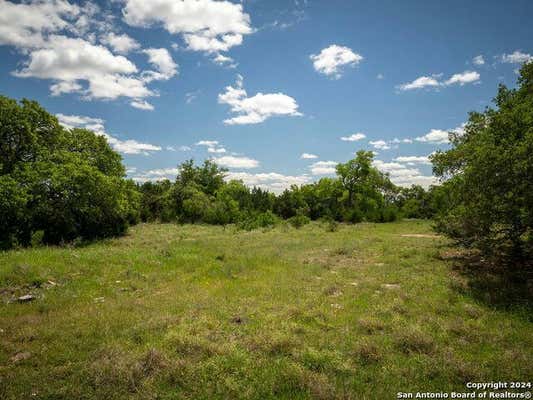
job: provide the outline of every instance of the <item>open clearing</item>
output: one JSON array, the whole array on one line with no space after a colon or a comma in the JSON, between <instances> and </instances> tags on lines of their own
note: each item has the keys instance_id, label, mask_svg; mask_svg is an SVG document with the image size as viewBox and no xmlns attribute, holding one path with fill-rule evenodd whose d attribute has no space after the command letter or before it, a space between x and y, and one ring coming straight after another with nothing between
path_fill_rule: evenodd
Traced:
<instances>
[{"instance_id":1,"label":"open clearing","mask_svg":"<svg viewBox=\"0 0 533 400\"><path fill-rule=\"evenodd\" d=\"M465 390L466 381L521 381L533 377L533 323L526 307L495 307L470 291L467 279L452 268L452 261L443 261L438 255L448 250L446 239L433 236L429 222L406 221L387 224L340 225L337 232L329 232L317 222L297 230L283 225L272 230L247 232L214 226L145 224L134 227L126 237L78 247L30 249L0 253L0 399L223 399L314 398L396 399L396 392ZM33 295L24 302L16 300L23 295Z\"/></svg>"}]
</instances>

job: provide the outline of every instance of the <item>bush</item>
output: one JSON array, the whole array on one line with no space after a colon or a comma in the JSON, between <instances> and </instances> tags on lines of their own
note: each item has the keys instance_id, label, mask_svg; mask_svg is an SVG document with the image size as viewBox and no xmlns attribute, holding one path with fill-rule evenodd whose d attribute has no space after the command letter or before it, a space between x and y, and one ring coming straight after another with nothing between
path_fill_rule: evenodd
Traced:
<instances>
[{"instance_id":1,"label":"bush","mask_svg":"<svg viewBox=\"0 0 533 400\"><path fill-rule=\"evenodd\" d=\"M344 212L343 217L343 221L353 223L359 223L363 221L364 216L362 212L359 208L354 208Z\"/></svg>"},{"instance_id":2,"label":"bush","mask_svg":"<svg viewBox=\"0 0 533 400\"><path fill-rule=\"evenodd\" d=\"M250 215L249 217L242 220L237 225L239 229L248 230L248 231L256 229L274 227L279 221L279 217L275 216L271 211L267 211L267 212L255 214L256 215Z\"/></svg>"},{"instance_id":3,"label":"bush","mask_svg":"<svg viewBox=\"0 0 533 400\"><path fill-rule=\"evenodd\" d=\"M325 228L326 232L335 232L338 230L339 224L339 223L332 218L331 217L327 217L323 219L323 221Z\"/></svg>"},{"instance_id":4,"label":"bush","mask_svg":"<svg viewBox=\"0 0 533 400\"><path fill-rule=\"evenodd\" d=\"M380 222L392 222L397 220L399 212L396 206L385 206L381 211L381 215Z\"/></svg>"},{"instance_id":5,"label":"bush","mask_svg":"<svg viewBox=\"0 0 533 400\"><path fill-rule=\"evenodd\" d=\"M295 228L300 228L305 225L310 223L310 218L304 215L300 214L295 216L288 219L288 223Z\"/></svg>"}]
</instances>

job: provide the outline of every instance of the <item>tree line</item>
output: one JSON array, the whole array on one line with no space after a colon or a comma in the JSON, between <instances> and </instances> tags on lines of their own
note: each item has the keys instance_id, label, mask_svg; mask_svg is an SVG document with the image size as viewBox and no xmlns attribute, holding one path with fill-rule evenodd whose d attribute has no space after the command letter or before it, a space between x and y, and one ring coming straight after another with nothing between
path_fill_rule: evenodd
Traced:
<instances>
[{"instance_id":1,"label":"tree line","mask_svg":"<svg viewBox=\"0 0 533 400\"><path fill-rule=\"evenodd\" d=\"M179 166L176 181L165 180L154 182L146 182L138 186L141 195L141 220L152 221L192 223L200 222L219 225L234 224L247 229L273 225L280 220L286 220L293 225L299 226L311 220L323 219L328 221L347 222L355 223L364 221L375 222L390 222L402 217L415 218L431 218L436 212L442 197L439 187L432 187L428 192L418 185L408 188L400 188L394 185L387 176L372 165L373 152L359 151L354 159L337 165L337 178L323 178L314 183L299 186L293 185L278 195L258 187L249 188L240 180L225 181L225 175L227 171L209 160L198 166L190 159Z\"/></svg>"},{"instance_id":2,"label":"tree line","mask_svg":"<svg viewBox=\"0 0 533 400\"><path fill-rule=\"evenodd\" d=\"M394 185L388 176L373 166L373 152L359 151L354 159L336 165L336 178L323 178L314 183L291 187L278 195L258 187L249 188L240 181L224 179L227 171L208 159L200 166L189 160L180 165L176 179L137 184L127 179L121 156L110 147L105 138L85 129L66 129L36 102L27 100L17 101L0 95L0 247L27 246L36 243L55 244L121 235L133 224L143 221L220 224L234 224L243 229L252 229L274 225L284 219L297 228L312 220L324 219L334 227L337 222L390 222L400 218L434 218L436 229L465 247L476 249L488 258L505 265L533 266L533 62L521 67L517 88L511 90L501 84L494 102L496 107L470 114L463 133L450 132L451 149L434 153L431 158L434 173L443 183L426 190L419 186L401 188Z\"/></svg>"}]
</instances>

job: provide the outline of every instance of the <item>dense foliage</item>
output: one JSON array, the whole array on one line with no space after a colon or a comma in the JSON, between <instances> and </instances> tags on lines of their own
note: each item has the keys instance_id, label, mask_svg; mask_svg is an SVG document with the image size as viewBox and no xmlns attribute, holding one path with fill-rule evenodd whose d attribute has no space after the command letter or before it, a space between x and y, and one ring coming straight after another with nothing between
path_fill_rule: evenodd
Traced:
<instances>
[{"instance_id":1,"label":"dense foliage","mask_svg":"<svg viewBox=\"0 0 533 400\"><path fill-rule=\"evenodd\" d=\"M40 242L52 244L120 235L131 225L139 220L183 223L234 224L239 228L248 230L272 226L285 219L293 227L300 227L312 220L322 219L328 222L330 229L335 229L336 222L389 222L403 216L411 218L429 218L435 213L436 205L434 194L438 188L432 188L429 192L420 187L401 189L392 184L388 177L373 166L373 152L359 151L354 159L337 166L337 178L324 178L314 183L292 187L278 195L258 187L250 188L240 181L226 181L226 170L209 160L198 166L191 160L181 163L175 182L167 180L137 184L125 179L125 169L120 155L113 151L104 137L84 129L66 129L36 102L25 100L20 102L0 96L0 247L25 246Z\"/></svg>"},{"instance_id":2,"label":"dense foliage","mask_svg":"<svg viewBox=\"0 0 533 400\"><path fill-rule=\"evenodd\" d=\"M125 173L120 156L109 147L105 138L83 129L65 130L55 118L33 101L23 100L19 103L6 97L0 97L0 247L7 248L17 245L27 245L34 241L41 241L45 243L61 243L78 238L90 239L122 234L129 224L137 222L139 218L139 195L133 183L124 179Z\"/></svg>"},{"instance_id":3,"label":"dense foliage","mask_svg":"<svg viewBox=\"0 0 533 400\"><path fill-rule=\"evenodd\" d=\"M471 113L463 134L451 133L452 150L437 153L433 158L434 172L446 180L445 185L449 193L448 203L438 220L438 228L465 246L479 249L487 259L497 260L500 265L511 266L515 269L533 264L533 63L527 63L521 69L517 89L509 89L502 84L494 101L497 108L488 108L482 113Z\"/></svg>"},{"instance_id":4,"label":"dense foliage","mask_svg":"<svg viewBox=\"0 0 533 400\"><path fill-rule=\"evenodd\" d=\"M338 165L337 172L338 178L324 178L314 183L298 186L293 186L277 196L270 192L257 187L250 189L240 181L225 181L225 170L208 160L200 166L196 166L191 159L180 165L178 175L174 183L167 180L156 182L147 182L138 186L142 196L142 206L141 217L144 221L174 221L194 223L199 222L224 225L234 223L244 229L253 229L274 225L282 219L286 220L295 227L300 227L312 220L323 219L329 221L359 222L363 221L382 222L392 221L404 215L409 218L430 218L439 204L434 200L438 188L432 188L428 192L418 185L408 189L401 189L392 184L387 175L380 172L372 165L373 152L360 151L353 160Z\"/></svg>"}]
</instances>

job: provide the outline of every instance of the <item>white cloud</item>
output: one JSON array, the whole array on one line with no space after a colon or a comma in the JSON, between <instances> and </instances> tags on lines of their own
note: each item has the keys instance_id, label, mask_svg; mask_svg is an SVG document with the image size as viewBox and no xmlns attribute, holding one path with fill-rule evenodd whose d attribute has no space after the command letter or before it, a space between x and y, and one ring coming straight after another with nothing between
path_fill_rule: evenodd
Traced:
<instances>
[{"instance_id":1,"label":"white cloud","mask_svg":"<svg viewBox=\"0 0 533 400\"><path fill-rule=\"evenodd\" d=\"M151 64L156 66L156 71L139 72L136 65L123 55L112 54L110 47L114 52L124 54L140 48L139 43L127 35L112 32L113 16L102 11L98 5L87 1L81 6L71 4L64 0L28 0L18 4L4 0L0 0L0 44L16 46L24 58L19 69L12 74L20 78L38 78L52 81L50 88L52 96L73 93L80 94L85 99L101 99L112 100L122 97L131 98L130 104L136 108L148 109L152 106L143 99L158 95L145 85L154 80L166 80L177 74L177 66L165 49L146 49ZM99 36L100 44L96 43Z\"/></svg>"},{"instance_id":2,"label":"white cloud","mask_svg":"<svg viewBox=\"0 0 533 400\"><path fill-rule=\"evenodd\" d=\"M128 175L137 174L130 178L137 182L142 183L150 181L161 181L166 179L170 180L174 180L180 171L179 172L179 168L173 167L169 168L154 169L142 172L137 172L137 168Z\"/></svg>"},{"instance_id":3,"label":"white cloud","mask_svg":"<svg viewBox=\"0 0 533 400\"><path fill-rule=\"evenodd\" d=\"M513 53L509 54L503 54L501 57L501 61L505 63L520 64L527 62L533 61L533 56L529 54L521 52L520 50L515 50Z\"/></svg>"},{"instance_id":4,"label":"white cloud","mask_svg":"<svg viewBox=\"0 0 533 400\"><path fill-rule=\"evenodd\" d=\"M300 157L300 159L314 159L318 158L318 156L313 154L307 153L302 153Z\"/></svg>"},{"instance_id":5,"label":"white cloud","mask_svg":"<svg viewBox=\"0 0 533 400\"><path fill-rule=\"evenodd\" d=\"M225 66L229 68L236 68L238 64L236 63L234 59L228 56L223 55L219 53L218 52L214 58L213 57L213 62L218 65Z\"/></svg>"},{"instance_id":6,"label":"white cloud","mask_svg":"<svg viewBox=\"0 0 533 400\"><path fill-rule=\"evenodd\" d=\"M151 48L143 50L143 52L148 55L149 61L158 71L145 71L141 74L144 81L149 82L156 80L168 80L178 73L178 65L175 63L167 49L163 48Z\"/></svg>"},{"instance_id":7,"label":"white cloud","mask_svg":"<svg viewBox=\"0 0 533 400\"><path fill-rule=\"evenodd\" d=\"M123 56L115 56L105 47L92 44L80 38L70 38L63 36L53 35L43 48L31 52L30 57L24 68L14 74L20 77L35 77L43 79L54 79L62 81L90 80L102 75L111 74L129 74L137 72L137 68L133 63Z\"/></svg>"},{"instance_id":8,"label":"white cloud","mask_svg":"<svg viewBox=\"0 0 533 400\"><path fill-rule=\"evenodd\" d=\"M218 99L219 103L229 105L232 112L238 115L223 122L228 125L249 124L255 124L263 122L270 117L279 115L294 116L299 116L303 115L298 111L298 105L293 98L282 93L271 93L267 94L259 93L249 98L243 87L243 78L239 74L235 86L227 86L224 93L219 94Z\"/></svg>"},{"instance_id":9,"label":"white cloud","mask_svg":"<svg viewBox=\"0 0 533 400\"><path fill-rule=\"evenodd\" d=\"M122 54L126 54L132 51L140 48L140 45L137 41L126 34L116 34L113 32L107 32L100 38L100 42L110 47L117 53Z\"/></svg>"},{"instance_id":10,"label":"white cloud","mask_svg":"<svg viewBox=\"0 0 533 400\"><path fill-rule=\"evenodd\" d=\"M155 109L154 108L153 105L144 100L134 100L129 104L133 107L138 109L151 111Z\"/></svg>"},{"instance_id":11,"label":"white cloud","mask_svg":"<svg viewBox=\"0 0 533 400\"><path fill-rule=\"evenodd\" d=\"M53 96L68 93L79 93L88 99L116 99L120 97L127 97L137 100L156 95L145 84L142 80L132 75L138 71L136 65L123 56L115 56L105 46L95 45L81 38L71 38L59 35L51 35L43 47L29 52L29 57L24 64L23 68L13 73L16 77L25 78L33 77L43 79L50 79L55 81L50 88Z\"/></svg>"},{"instance_id":12,"label":"white cloud","mask_svg":"<svg viewBox=\"0 0 533 400\"><path fill-rule=\"evenodd\" d=\"M418 164L427 165L431 165L431 163L428 156L400 156L393 159L396 161L400 163L404 163L408 165L414 165Z\"/></svg>"},{"instance_id":13,"label":"white cloud","mask_svg":"<svg viewBox=\"0 0 533 400\"><path fill-rule=\"evenodd\" d=\"M436 87L440 86L439 81L433 76L422 76L409 83L402 84L398 86L398 89L403 91L414 90L429 87Z\"/></svg>"},{"instance_id":14,"label":"white cloud","mask_svg":"<svg viewBox=\"0 0 533 400\"><path fill-rule=\"evenodd\" d=\"M343 141L350 141L350 142L362 140L362 139L366 138L366 135L362 133L355 133L349 136L344 136L340 138Z\"/></svg>"},{"instance_id":15,"label":"white cloud","mask_svg":"<svg viewBox=\"0 0 533 400\"><path fill-rule=\"evenodd\" d=\"M248 169L255 168L259 166L259 161L246 157L236 156L224 156L212 159L219 165L224 167L233 168L241 168Z\"/></svg>"},{"instance_id":16,"label":"white cloud","mask_svg":"<svg viewBox=\"0 0 533 400\"><path fill-rule=\"evenodd\" d=\"M421 142L425 142L439 144L445 144L449 143L449 132L452 132L460 136L464 134L465 122L459 126L450 130L446 131L438 129L431 129L427 134L420 137L415 138L415 140Z\"/></svg>"},{"instance_id":17,"label":"white cloud","mask_svg":"<svg viewBox=\"0 0 533 400\"><path fill-rule=\"evenodd\" d=\"M309 167L312 174L313 175L322 175L335 174L336 170L335 167L336 167L338 163L334 161L319 161L314 163Z\"/></svg>"},{"instance_id":18,"label":"white cloud","mask_svg":"<svg viewBox=\"0 0 533 400\"><path fill-rule=\"evenodd\" d=\"M320 53L311 55L310 58L313 62L314 69L318 72L337 79L341 77L343 67L351 66L355 66L360 63L363 59L361 55L353 52L353 50L347 47L333 44L326 48L322 49Z\"/></svg>"},{"instance_id":19,"label":"white cloud","mask_svg":"<svg viewBox=\"0 0 533 400\"><path fill-rule=\"evenodd\" d=\"M485 63L485 61L483 55L478 55L473 58L472 62L474 65L478 65L478 66L486 64Z\"/></svg>"},{"instance_id":20,"label":"white cloud","mask_svg":"<svg viewBox=\"0 0 533 400\"><path fill-rule=\"evenodd\" d=\"M380 80L384 79L384 75L380 73L375 77L379 80Z\"/></svg>"},{"instance_id":21,"label":"white cloud","mask_svg":"<svg viewBox=\"0 0 533 400\"><path fill-rule=\"evenodd\" d=\"M442 74L436 74L429 76L422 76L411 82L406 83L396 86L401 91L406 91L427 88L431 88L435 89L441 87L450 86L456 84L462 86L468 83L474 83L479 81L480 77L479 73L475 71L463 71L465 72L453 74L449 79L442 81L438 81Z\"/></svg>"},{"instance_id":22,"label":"white cloud","mask_svg":"<svg viewBox=\"0 0 533 400\"><path fill-rule=\"evenodd\" d=\"M117 151L126 154L141 154L148 155L152 152L161 150L160 146L145 143L141 143L130 139L124 141L112 136L105 131L104 120L102 119L84 116L72 115L56 114L56 116L62 125L69 129L76 128L82 128L91 130L97 134L105 137L110 145Z\"/></svg>"},{"instance_id":23,"label":"white cloud","mask_svg":"<svg viewBox=\"0 0 533 400\"><path fill-rule=\"evenodd\" d=\"M226 51L233 47L242 43L243 35L247 35L253 32L250 23L250 18L248 14L244 13L242 5L225 1L203 0L159 0L155 1L137 0L125 0L125 6L123 11L124 19L127 23L133 26L147 27L160 23L169 33L182 35L189 49L199 51L213 52Z\"/></svg>"},{"instance_id":24,"label":"white cloud","mask_svg":"<svg viewBox=\"0 0 533 400\"><path fill-rule=\"evenodd\" d=\"M156 177L163 177L172 176L176 177L179 172L179 168L164 168L162 169L155 169L147 171L146 170L145 176Z\"/></svg>"},{"instance_id":25,"label":"white cloud","mask_svg":"<svg viewBox=\"0 0 533 400\"><path fill-rule=\"evenodd\" d=\"M299 186L310 182L310 177L307 175L296 175L298 176L285 175L273 172L265 173L258 173L254 174L246 172L229 172L226 177L226 180L241 180L248 186L255 186L278 193L279 193L293 185L297 185Z\"/></svg>"},{"instance_id":26,"label":"white cloud","mask_svg":"<svg viewBox=\"0 0 533 400\"><path fill-rule=\"evenodd\" d=\"M70 81L63 81L57 83L50 86L51 95L55 97L55 96L59 96L64 93L69 93L80 92L84 91L82 85L76 82Z\"/></svg>"},{"instance_id":27,"label":"white cloud","mask_svg":"<svg viewBox=\"0 0 533 400\"><path fill-rule=\"evenodd\" d=\"M479 81L480 77L479 73L475 71L465 71L462 73L458 73L451 76L448 80L443 83L448 86L450 85L457 84L458 84L462 86L468 83L471 83Z\"/></svg>"},{"instance_id":28,"label":"white cloud","mask_svg":"<svg viewBox=\"0 0 533 400\"><path fill-rule=\"evenodd\" d=\"M386 162L379 160L374 160L373 165L381 171L388 174L392 182L397 185L407 187L416 184L426 187L426 188L431 185L437 183L437 179L433 176L422 175L419 169L415 168L409 168L402 164L395 162Z\"/></svg>"},{"instance_id":29,"label":"white cloud","mask_svg":"<svg viewBox=\"0 0 533 400\"><path fill-rule=\"evenodd\" d=\"M448 139L449 134L448 131L446 131L438 129L431 129L426 135L419 137L418 137L414 140L421 142L429 142L433 143L442 144L449 143L449 137Z\"/></svg>"},{"instance_id":30,"label":"white cloud","mask_svg":"<svg viewBox=\"0 0 533 400\"><path fill-rule=\"evenodd\" d=\"M375 148L379 150L387 150L391 148L392 147L388 144L390 143L383 140L378 140L376 141L369 141L369 144L373 146Z\"/></svg>"},{"instance_id":31,"label":"white cloud","mask_svg":"<svg viewBox=\"0 0 533 400\"><path fill-rule=\"evenodd\" d=\"M80 8L76 5L72 5L67 1L60 0L38 1L32 1L18 4L4 0L0 0L0 45L9 45L21 48L37 48L43 45L46 40L46 35L69 27L70 23L68 20L77 16L80 12Z\"/></svg>"},{"instance_id":32,"label":"white cloud","mask_svg":"<svg viewBox=\"0 0 533 400\"><path fill-rule=\"evenodd\" d=\"M189 151L193 149L189 146L180 146L179 149L181 151Z\"/></svg>"},{"instance_id":33,"label":"white cloud","mask_svg":"<svg viewBox=\"0 0 533 400\"><path fill-rule=\"evenodd\" d=\"M198 146L202 146L213 147L218 145L219 143L218 141L210 140L201 140L195 144Z\"/></svg>"},{"instance_id":34,"label":"white cloud","mask_svg":"<svg viewBox=\"0 0 533 400\"><path fill-rule=\"evenodd\" d=\"M206 150L208 150L208 153L219 154L226 153L226 149L222 147L214 148L216 147L210 147Z\"/></svg>"}]
</instances>

